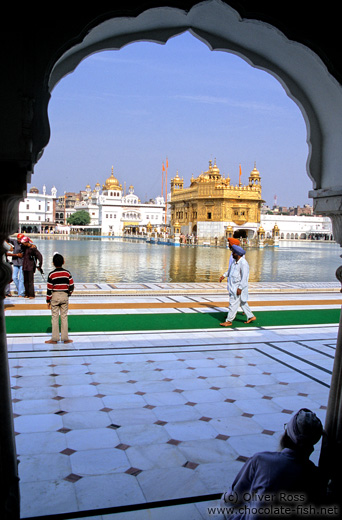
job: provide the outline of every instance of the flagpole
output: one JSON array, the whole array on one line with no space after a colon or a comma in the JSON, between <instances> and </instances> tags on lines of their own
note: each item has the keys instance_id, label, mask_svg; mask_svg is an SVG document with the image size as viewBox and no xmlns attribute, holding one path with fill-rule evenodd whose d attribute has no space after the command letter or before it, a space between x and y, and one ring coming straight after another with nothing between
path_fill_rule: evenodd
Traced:
<instances>
[{"instance_id":1,"label":"flagpole","mask_svg":"<svg viewBox=\"0 0 342 520\"><path fill-rule=\"evenodd\" d=\"M168 164L168 160L166 157L166 161L165 178L165 228L167 224L167 176Z\"/></svg>"}]
</instances>

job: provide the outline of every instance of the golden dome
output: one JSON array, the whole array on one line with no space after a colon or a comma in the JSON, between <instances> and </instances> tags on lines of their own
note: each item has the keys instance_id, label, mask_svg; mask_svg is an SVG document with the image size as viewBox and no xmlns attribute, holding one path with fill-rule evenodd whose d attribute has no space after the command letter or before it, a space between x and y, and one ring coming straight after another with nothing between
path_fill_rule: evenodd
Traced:
<instances>
[{"instance_id":1,"label":"golden dome","mask_svg":"<svg viewBox=\"0 0 342 520\"><path fill-rule=\"evenodd\" d=\"M258 177L260 176L260 172L257 169L255 164L254 167L252 171L251 172L250 176L253 177Z\"/></svg>"},{"instance_id":2,"label":"golden dome","mask_svg":"<svg viewBox=\"0 0 342 520\"><path fill-rule=\"evenodd\" d=\"M216 159L215 158L214 165L213 167L212 162L210 159L209 164L209 170L203 175L208 179L213 180L213 179L217 180L221 177L219 168L218 168L216 163Z\"/></svg>"},{"instance_id":3,"label":"golden dome","mask_svg":"<svg viewBox=\"0 0 342 520\"><path fill-rule=\"evenodd\" d=\"M115 178L113 174L113 165L111 175L105 182L104 189L110 190L112 189L116 189L120 188L119 182L118 179Z\"/></svg>"},{"instance_id":4,"label":"golden dome","mask_svg":"<svg viewBox=\"0 0 342 520\"><path fill-rule=\"evenodd\" d=\"M214 161L214 166L211 167L211 170L216 173L219 174L220 172L219 167L218 169L216 162L216 158Z\"/></svg>"}]
</instances>

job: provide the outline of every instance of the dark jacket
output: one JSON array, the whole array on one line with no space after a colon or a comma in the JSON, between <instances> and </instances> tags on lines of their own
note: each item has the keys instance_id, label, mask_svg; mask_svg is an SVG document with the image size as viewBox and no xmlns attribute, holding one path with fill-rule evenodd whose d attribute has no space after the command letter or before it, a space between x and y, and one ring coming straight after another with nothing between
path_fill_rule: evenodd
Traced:
<instances>
[{"instance_id":1,"label":"dark jacket","mask_svg":"<svg viewBox=\"0 0 342 520\"><path fill-rule=\"evenodd\" d=\"M13 246L13 250L12 252L13 254L24 253L24 249L22 245L15 239L9 239L9 241ZM18 257L13 256L9 257L14 266L22 266L23 264L23 257L20 258Z\"/></svg>"},{"instance_id":2,"label":"dark jacket","mask_svg":"<svg viewBox=\"0 0 342 520\"><path fill-rule=\"evenodd\" d=\"M292 506L288 518L302 518L300 507L296 509L296 505L302 506L319 503L323 500L324 490L322 476L319 469L309 458L294 450L285 447L281 452L261 452L253 455L240 470L234 481L230 490L223 495L221 506L228 506L224 519L229 520L258 520L267 518L274 519L274 514L262 514L263 508L267 505L276 508L280 506Z\"/></svg>"},{"instance_id":3,"label":"dark jacket","mask_svg":"<svg viewBox=\"0 0 342 520\"><path fill-rule=\"evenodd\" d=\"M23 271L31 271L35 272L36 268L36 262L38 261L39 263L37 266L39 268L41 268L43 263L43 258L41 254L36 247L37 246L27 247L29 246L24 246L25 248L23 260Z\"/></svg>"}]
</instances>

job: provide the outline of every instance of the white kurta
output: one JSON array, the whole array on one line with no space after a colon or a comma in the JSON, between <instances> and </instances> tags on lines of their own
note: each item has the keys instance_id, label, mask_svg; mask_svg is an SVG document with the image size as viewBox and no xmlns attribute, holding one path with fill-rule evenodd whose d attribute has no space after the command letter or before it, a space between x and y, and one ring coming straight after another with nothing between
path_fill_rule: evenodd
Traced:
<instances>
[{"instance_id":1,"label":"white kurta","mask_svg":"<svg viewBox=\"0 0 342 520\"><path fill-rule=\"evenodd\" d=\"M254 316L249 307L248 302L248 287L249 267L248 263L244 257L240 257L238 261L233 260L224 276L228 278L227 283L227 288L229 295L229 306L226 320L231 322L235 319L239 306L249 319ZM237 296L237 289L241 289L241 294Z\"/></svg>"}]
</instances>

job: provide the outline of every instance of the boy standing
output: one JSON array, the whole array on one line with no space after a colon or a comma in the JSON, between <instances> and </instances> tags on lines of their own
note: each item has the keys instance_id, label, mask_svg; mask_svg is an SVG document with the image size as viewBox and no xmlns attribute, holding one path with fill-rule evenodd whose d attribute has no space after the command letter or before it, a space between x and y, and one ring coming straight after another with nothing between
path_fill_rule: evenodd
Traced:
<instances>
[{"instance_id":1,"label":"boy standing","mask_svg":"<svg viewBox=\"0 0 342 520\"><path fill-rule=\"evenodd\" d=\"M68 300L74 289L74 284L72 276L70 272L62 267L64 263L64 257L58 253L55 253L53 257L53 264L56 268L49 273L47 283L47 293L46 300L49 310L51 307L52 323L52 339L44 342L44 343L55 344L59 341L59 314L61 317L61 340L65 343L73 343L68 337Z\"/></svg>"}]
</instances>

